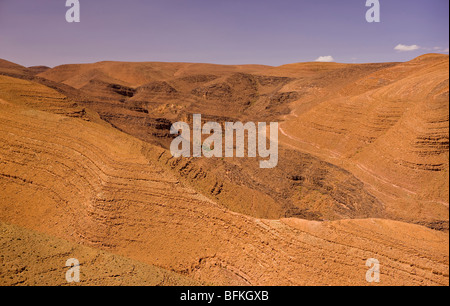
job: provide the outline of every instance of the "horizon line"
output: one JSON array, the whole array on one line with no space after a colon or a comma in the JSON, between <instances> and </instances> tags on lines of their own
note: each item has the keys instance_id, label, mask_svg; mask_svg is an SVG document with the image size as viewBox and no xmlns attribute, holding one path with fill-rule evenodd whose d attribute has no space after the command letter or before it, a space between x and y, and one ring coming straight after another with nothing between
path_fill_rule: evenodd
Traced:
<instances>
[{"instance_id":1,"label":"horizon line","mask_svg":"<svg viewBox=\"0 0 450 306\"><path fill-rule=\"evenodd\" d=\"M332 61L328 62L318 61L314 61L294 62L273 66L275 65L259 64L255 63L243 64L224 64L208 62L201 62L179 61L137 61L109 60L103 60L92 62L86 62L66 63L53 66L41 65L24 66L16 62L11 61L0 57L0 59L20 66L25 68L42 67L46 67L51 69L62 66L71 65L90 65L104 63L132 63L137 64L154 63L177 64L194 64L205 65L228 66L260 66L271 67L275 68L289 65L302 64L331 64L354 65L381 64L382 63L405 63L416 59L425 56L430 56L434 55L445 56L449 57L449 54L443 53L435 53L424 53L409 60L405 61L387 61L355 63Z\"/></svg>"}]
</instances>

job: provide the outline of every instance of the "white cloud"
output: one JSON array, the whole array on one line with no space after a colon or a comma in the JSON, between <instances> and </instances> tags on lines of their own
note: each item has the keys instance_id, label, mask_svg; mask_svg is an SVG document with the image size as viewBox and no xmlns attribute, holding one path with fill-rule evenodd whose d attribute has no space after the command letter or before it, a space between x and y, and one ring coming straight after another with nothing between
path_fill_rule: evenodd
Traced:
<instances>
[{"instance_id":1,"label":"white cloud","mask_svg":"<svg viewBox=\"0 0 450 306\"><path fill-rule=\"evenodd\" d=\"M402 52L414 51L419 49L421 48L417 45L407 45L399 44L393 49Z\"/></svg>"},{"instance_id":2,"label":"white cloud","mask_svg":"<svg viewBox=\"0 0 450 306\"><path fill-rule=\"evenodd\" d=\"M435 47L432 49L436 52L441 53L449 53L449 48Z\"/></svg>"},{"instance_id":3,"label":"white cloud","mask_svg":"<svg viewBox=\"0 0 450 306\"><path fill-rule=\"evenodd\" d=\"M319 62L333 62L335 61L333 57L331 56L321 56L314 61Z\"/></svg>"}]
</instances>

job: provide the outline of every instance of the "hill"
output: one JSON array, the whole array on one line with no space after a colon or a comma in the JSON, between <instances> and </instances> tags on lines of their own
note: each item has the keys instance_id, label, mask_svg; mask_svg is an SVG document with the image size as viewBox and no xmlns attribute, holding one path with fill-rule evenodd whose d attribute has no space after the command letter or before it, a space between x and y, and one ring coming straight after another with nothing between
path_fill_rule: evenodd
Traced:
<instances>
[{"instance_id":1,"label":"hill","mask_svg":"<svg viewBox=\"0 0 450 306\"><path fill-rule=\"evenodd\" d=\"M448 204L445 200L448 191L448 108L448 56L426 55L410 62L359 65L315 63L296 64L279 67L255 66L229 66L174 63L103 63L54 67L36 76L4 60L0 66L0 216L3 243L8 246L0 250L1 284L63 284L57 276L64 270L64 259L79 256L87 265L86 284L166 284L203 283L217 285L366 285L367 259L376 257L381 263L382 285L449 285ZM280 121L280 162L277 168L267 171L259 169L254 159L173 159L167 149L172 137L167 133L172 122L189 119L194 112L201 112L204 119L222 122L231 120ZM91 259L121 261L121 266L96 279L89 276L104 270ZM128 275L129 267L141 264L144 274ZM37 263L49 254L52 260L42 267ZM23 252L23 258L35 263L28 267L16 252ZM51 266L57 270L41 273L43 268Z\"/></svg>"}]
</instances>

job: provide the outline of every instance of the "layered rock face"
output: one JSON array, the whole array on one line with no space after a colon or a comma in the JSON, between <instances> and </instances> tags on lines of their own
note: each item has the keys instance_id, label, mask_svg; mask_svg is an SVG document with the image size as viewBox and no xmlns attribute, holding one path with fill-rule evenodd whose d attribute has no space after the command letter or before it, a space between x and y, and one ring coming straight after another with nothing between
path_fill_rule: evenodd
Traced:
<instances>
[{"instance_id":1,"label":"layered rock face","mask_svg":"<svg viewBox=\"0 0 450 306\"><path fill-rule=\"evenodd\" d=\"M27 68L4 61L0 62L0 218L1 243L7 246L0 251L0 283L11 285L47 284L64 284L63 266L66 259L77 256L87 264L84 284L178 285L183 284L243 285L366 285L367 260L374 257L380 261L382 285L448 285L449 240L448 235L448 56L426 55L406 63L354 65L309 63L273 67L263 66L229 66L175 63L128 63L106 62L84 65L67 65L49 69L42 67ZM219 159L173 158L168 149L173 136L169 132L172 122L189 120L196 113L201 113L204 122L280 121L280 141L279 164L275 169L261 169L253 158L227 158ZM107 265L110 261L121 262L119 266Z\"/></svg>"}]
</instances>

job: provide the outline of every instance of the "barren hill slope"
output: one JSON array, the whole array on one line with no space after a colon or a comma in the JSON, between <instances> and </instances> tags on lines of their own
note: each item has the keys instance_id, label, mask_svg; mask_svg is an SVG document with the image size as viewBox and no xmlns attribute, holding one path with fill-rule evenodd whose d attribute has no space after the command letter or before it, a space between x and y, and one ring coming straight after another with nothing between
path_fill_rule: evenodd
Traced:
<instances>
[{"instance_id":1,"label":"barren hill slope","mask_svg":"<svg viewBox=\"0 0 450 306\"><path fill-rule=\"evenodd\" d=\"M78 103L99 113L101 118L118 129L149 143L168 149L172 136L168 133L172 123L178 121L190 122L193 113L201 113L204 121L216 121L222 123L226 121L278 121L284 115L289 114L291 104L316 94L318 85L330 89L337 87L331 76L350 84L355 80L396 64L378 64L356 65L307 63L279 67L257 66L230 66L199 64L167 63L132 63L102 62L97 64L59 66L40 75L55 81L61 81L74 86L90 97L85 101ZM168 152L161 156L160 162L198 191L234 211L261 218L300 217L315 220L333 220L347 218L384 217L383 203L369 193L363 183L346 170L321 160L309 154L286 147L281 149L281 165L272 171L259 171L252 159L206 161L202 160L183 160L175 164L166 159Z\"/></svg>"},{"instance_id":2,"label":"barren hill slope","mask_svg":"<svg viewBox=\"0 0 450 306\"><path fill-rule=\"evenodd\" d=\"M22 66L3 59L0 59L0 73L10 73L23 74L27 74L29 73L27 68Z\"/></svg>"},{"instance_id":3,"label":"barren hill slope","mask_svg":"<svg viewBox=\"0 0 450 306\"><path fill-rule=\"evenodd\" d=\"M153 81L170 79L176 77L182 77L196 74L200 74L207 70L214 75L221 75L240 72L249 72L258 71L267 67L258 65L241 65L231 66L208 64L176 63L144 62L145 63L115 62L100 62L92 64L77 64L57 66L40 74L41 76L54 81L64 83L76 88L80 88L87 84L90 80L104 81L133 87L137 87Z\"/></svg>"},{"instance_id":4,"label":"barren hill slope","mask_svg":"<svg viewBox=\"0 0 450 306\"><path fill-rule=\"evenodd\" d=\"M291 105L292 113L285 117L285 122L281 125L282 141L286 144L321 157L352 172L370 187L374 195L384 202L391 216L409 221L436 222L448 220L448 192L449 188L448 173L449 140L448 55L426 55L409 62L396 65L373 73L347 85L330 92L327 88L320 89L317 95L306 100L299 100Z\"/></svg>"},{"instance_id":5,"label":"barren hill slope","mask_svg":"<svg viewBox=\"0 0 450 306\"><path fill-rule=\"evenodd\" d=\"M421 224L441 230L448 230L448 62L448 56L428 54L406 63L349 64L327 63L298 63L278 67L258 66L231 66L178 63L139 63L105 62L83 65L64 65L45 71L41 76L79 88L88 98L88 103L81 104L98 112L101 118L121 130L142 140L167 149L172 138L169 134L170 125L176 121L190 121L193 113L201 113L204 121L283 121L280 127L283 160L286 164L268 175L276 180L262 179L252 161L242 160L208 161L188 160L168 167L203 194L235 211L262 218L298 217L316 220L332 220L344 218L385 217ZM202 173L207 173L209 177L202 179Z\"/></svg>"},{"instance_id":6,"label":"barren hill slope","mask_svg":"<svg viewBox=\"0 0 450 306\"><path fill-rule=\"evenodd\" d=\"M69 267L64 266L69 258L75 258L80 261L80 283L71 283L71 285L108 286L193 286L202 284L181 275L132 260L96 249L72 243L50 236L0 222L0 241L2 248L0 255L0 285L5 286L65 286L69 285L65 277Z\"/></svg>"},{"instance_id":7,"label":"barren hill slope","mask_svg":"<svg viewBox=\"0 0 450 306\"><path fill-rule=\"evenodd\" d=\"M165 149L144 142L124 133L96 119L89 111L79 117L56 113L46 105L52 105L54 99L64 99L57 91L32 82L1 76L0 81L6 85L0 92L0 221L20 226L76 243L80 243L152 265L178 272L196 280L216 284L261 285L366 285L366 259L376 258L381 262L382 285L449 285L449 240L447 234L416 225L387 220L374 219L319 222L296 219L284 219L270 220L251 217L228 210L183 183L175 173L165 168L158 159ZM10 254L14 250L1 248L4 265L10 266L15 257ZM30 89L35 93L30 101L22 91L9 90L16 86Z\"/></svg>"}]
</instances>

